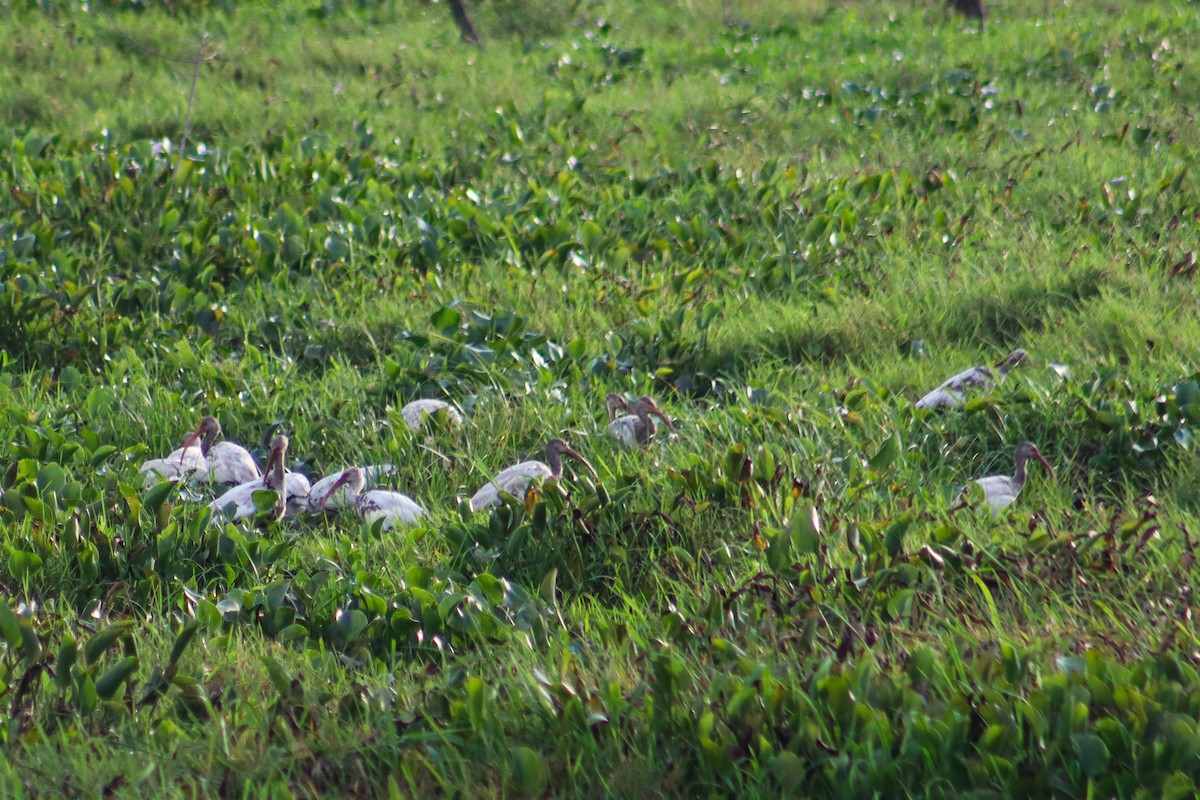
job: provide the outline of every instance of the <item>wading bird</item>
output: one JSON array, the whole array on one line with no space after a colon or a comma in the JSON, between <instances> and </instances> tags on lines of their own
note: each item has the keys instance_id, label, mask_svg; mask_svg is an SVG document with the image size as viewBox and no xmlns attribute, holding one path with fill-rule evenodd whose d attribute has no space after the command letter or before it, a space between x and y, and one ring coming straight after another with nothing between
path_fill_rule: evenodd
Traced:
<instances>
[{"instance_id":1,"label":"wading bird","mask_svg":"<svg viewBox=\"0 0 1200 800\"><path fill-rule=\"evenodd\" d=\"M1020 348L1013 350L1008 356L991 367L984 365L977 366L955 375L917 401L916 408L935 409L950 407L959 407L964 404L966 392L973 389L985 389L991 387L997 378L1002 380L1009 371L1022 362L1028 354Z\"/></svg>"},{"instance_id":2,"label":"wading bird","mask_svg":"<svg viewBox=\"0 0 1200 800\"><path fill-rule=\"evenodd\" d=\"M625 447L630 448L644 444L654 437L656 426L650 415L660 417L671 431L675 432L674 424L650 396L642 396L638 401L634 413L615 418L608 426L609 433Z\"/></svg>"},{"instance_id":3,"label":"wading bird","mask_svg":"<svg viewBox=\"0 0 1200 800\"><path fill-rule=\"evenodd\" d=\"M584 457L575 451L563 439L554 439L548 443L546 450L546 463L534 460L522 462L504 470L472 496L469 501L470 510L475 511L499 505L501 491L520 498L534 481L561 477L563 469L562 456L568 455L583 464L594 477L597 472Z\"/></svg>"},{"instance_id":4,"label":"wading bird","mask_svg":"<svg viewBox=\"0 0 1200 800\"><path fill-rule=\"evenodd\" d=\"M1026 466L1030 458L1034 458L1044 465L1050 473L1051 477L1055 477L1054 471L1032 442L1025 441L1017 445L1015 452L1015 472L1012 476L998 475L981 478L975 481L984 491L986 504L994 514L1013 503L1021 491L1027 476Z\"/></svg>"},{"instance_id":5,"label":"wading bird","mask_svg":"<svg viewBox=\"0 0 1200 800\"><path fill-rule=\"evenodd\" d=\"M215 484L238 485L248 483L263 476L252 456L244 447L228 441L217 441L221 435L221 427L219 422L214 416L206 416L201 421L195 433L201 439L200 446L208 465L208 479Z\"/></svg>"},{"instance_id":6,"label":"wading bird","mask_svg":"<svg viewBox=\"0 0 1200 800\"><path fill-rule=\"evenodd\" d=\"M391 490L375 489L363 492L366 481L363 468L351 467L333 476L317 483L308 497L310 511L320 512L333 508L355 508L369 526L378 520L383 520L382 530L388 530L401 525L412 525L425 515L425 510L416 502L404 494Z\"/></svg>"},{"instance_id":7,"label":"wading bird","mask_svg":"<svg viewBox=\"0 0 1200 800\"><path fill-rule=\"evenodd\" d=\"M148 460L139 467L139 472L143 475L144 487L148 488L164 480L173 481L196 479L202 480L208 477L209 467L202 450L198 437L195 433L189 433L182 440L181 447L173 451L165 458Z\"/></svg>"},{"instance_id":8,"label":"wading bird","mask_svg":"<svg viewBox=\"0 0 1200 800\"><path fill-rule=\"evenodd\" d=\"M275 493L275 501L270 513L264 516L263 523L277 521L286 515L288 497L284 461L288 444L288 437L280 435L272 441L267 460L265 478L259 478L246 482L229 490L208 505L215 517L232 507L231 518L235 520L254 516L257 512L253 497L256 492L270 490Z\"/></svg>"},{"instance_id":9,"label":"wading bird","mask_svg":"<svg viewBox=\"0 0 1200 800\"><path fill-rule=\"evenodd\" d=\"M410 402L402 408L400 414L407 425L414 431L420 430L427 416L433 416L444 409L447 420L454 426L462 425L462 418L457 408L447 402L434 399L421 399Z\"/></svg>"}]
</instances>

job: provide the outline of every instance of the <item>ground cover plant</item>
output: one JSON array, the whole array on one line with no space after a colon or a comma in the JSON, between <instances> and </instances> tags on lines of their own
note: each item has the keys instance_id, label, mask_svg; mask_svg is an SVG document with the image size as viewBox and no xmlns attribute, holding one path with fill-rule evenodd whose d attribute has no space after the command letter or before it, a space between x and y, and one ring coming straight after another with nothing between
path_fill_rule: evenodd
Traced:
<instances>
[{"instance_id":1,"label":"ground cover plant","mask_svg":"<svg viewBox=\"0 0 1200 800\"><path fill-rule=\"evenodd\" d=\"M382 2L71 2L0 1L0 668L0 792L10 797L797 796L1192 797L1200 780L1200 650L1196 622L1200 393L1196 296L1199 7L1194 3L990 4L986 29L933 3L487 2L469 4L481 44L464 44L445 4ZM274 434L289 436L288 468L317 479L350 465L395 464L379 481L414 497L429 513L418 525L387 530L346 513L256 525L213 520L209 487L141 482L140 463L167 454L208 413L261 460ZM489 511L471 512L464 501L505 466L541 455L560 436L592 463ZM628 450L606 435L605 395L654 396L679 431ZM1005 380L940 413L914 403L948 376L1019 348L1030 354ZM971 479L1011 471L1018 442L1034 441L1056 472L1034 469L1017 502L993 517ZM399 410L414 398L448 399L465 415L460 428L439 417L411 431Z\"/></svg>"}]
</instances>

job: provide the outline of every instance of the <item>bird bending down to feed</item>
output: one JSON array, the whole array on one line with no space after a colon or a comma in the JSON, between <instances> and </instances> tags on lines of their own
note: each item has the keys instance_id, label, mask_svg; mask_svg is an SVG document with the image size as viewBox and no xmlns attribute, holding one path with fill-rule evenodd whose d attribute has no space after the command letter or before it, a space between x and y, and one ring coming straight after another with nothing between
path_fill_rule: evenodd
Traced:
<instances>
[{"instance_id":1,"label":"bird bending down to feed","mask_svg":"<svg viewBox=\"0 0 1200 800\"><path fill-rule=\"evenodd\" d=\"M426 417L435 415L444 409L447 420L454 426L462 425L462 417L458 410L448 402L434 399L421 399L410 402L401 409L401 416L407 425L414 431L420 430Z\"/></svg>"},{"instance_id":2,"label":"bird bending down to feed","mask_svg":"<svg viewBox=\"0 0 1200 800\"><path fill-rule=\"evenodd\" d=\"M364 469L353 467L317 482L309 496L309 510L317 513L333 508L354 507L369 526L378 520L383 520L382 530L388 530L400 525L412 525L425 515L425 510L416 502L400 492L378 489L363 491L366 481Z\"/></svg>"},{"instance_id":3,"label":"bird bending down to feed","mask_svg":"<svg viewBox=\"0 0 1200 800\"><path fill-rule=\"evenodd\" d=\"M621 394L611 393L606 396L605 402L606 416L610 422L614 421L622 416L619 412L623 411L627 414L634 414L633 410Z\"/></svg>"},{"instance_id":4,"label":"bird bending down to feed","mask_svg":"<svg viewBox=\"0 0 1200 800\"><path fill-rule=\"evenodd\" d=\"M252 497L257 492L270 489L275 493L275 501L270 513L264 516L263 522L273 522L283 518L287 510L288 496L284 462L289 439L283 435L275 437L271 444L266 465L266 476L244 483L229 490L208 505L216 516L232 506L232 519L241 519L254 516L257 510Z\"/></svg>"},{"instance_id":5,"label":"bird bending down to feed","mask_svg":"<svg viewBox=\"0 0 1200 800\"><path fill-rule=\"evenodd\" d=\"M208 478L212 483L231 485L240 485L261 478L262 474L249 451L237 444L226 441L217 441L221 435L221 427L219 422L214 416L206 416L201 421L195 433L201 438L200 446L208 465Z\"/></svg>"},{"instance_id":6,"label":"bird bending down to feed","mask_svg":"<svg viewBox=\"0 0 1200 800\"><path fill-rule=\"evenodd\" d=\"M675 433L675 428L669 417L650 396L643 396L638 401L634 413L615 418L608 426L608 432L624 446L628 448L647 443L654 435L657 428L651 415L659 417L671 431Z\"/></svg>"},{"instance_id":7,"label":"bird bending down to feed","mask_svg":"<svg viewBox=\"0 0 1200 800\"><path fill-rule=\"evenodd\" d=\"M1033 443L1027 441L1019 444L1015 451L1015 472L1012 476L998 475L981 478L974 481L984 490L985 502L994 514L1013 503L1021 491L1027 476L1026 466L1030 458L1034 458L1044 465L1054 478L1054 470L1041 454Z\"/></svg>"},{"instance_id":8,"label":"bird bending down to feed","mask_svg":"<svg viewBox=\"0 0 1200 800\"><path fill-rule=\"evenodd\" d=\"M1008 356L991 367L984 365L976 366L955 375L917 401L916 408L936 409L948 407L961 407L965 401L965 393L972 389L985 389L991 387L997 378L1003 379L1010 370L1022 362L1028 354L1020 348L1013 350Z\"/></svg>"},{"instance_id":9,"label":"bird bending down to feed","mask_svg":"<svg viewBox=\"0 0 1200 800\"><path fill-rule=\"evenodd\" d=\"M563 471L562 456L567 455L580 462L595 477L597 472L586 459L574 450L563 439L554 439L548 443L546 450L546 463L534 460L522 462L504 470L472 496L469 501L470 510L475 511L499 505L501 492L518 497L522 496L534 481L561 477Z\"/></svg>"},{"instance_id":10,"label":"bird bending down to feed","mask_svg":"<svg viewBox=\"0 0 1200 800\"><path fill-rule=\"evenodd\" d=\"M198 437L195 433L188 433L182 441L181 447L173 451L165 458L148 460L139 467L139 472L143 475L144 487L148 488L161 481L178 481L182 479L207 479L209 467L203 453Z\"/></svg>"}]
</instances>

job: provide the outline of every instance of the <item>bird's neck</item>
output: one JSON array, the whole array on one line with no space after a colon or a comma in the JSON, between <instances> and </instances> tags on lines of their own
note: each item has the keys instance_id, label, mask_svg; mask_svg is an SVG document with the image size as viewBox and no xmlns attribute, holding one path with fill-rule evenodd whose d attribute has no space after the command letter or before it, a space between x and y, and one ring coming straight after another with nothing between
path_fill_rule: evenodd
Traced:
<instances>
[{"instance_id":1,"label":"bird's neck","mask_svg":"<svg viewBox=\"0 0 1200 800\"><path fill-rule=\"evenodd\" d=\"M563 466L561 454L557 452L551 452L547 454L547 466L550 468L551 476L557 479L561 477L563 470Z\"/></svg>"},{"instance_id":2,"label":"bird's neck","mask_svg":"<svg viewBox=\"0 0 1200 800\"><path fill-rule=\"evenodd\" d=\"M1014 485L1018 487L1022 486L1025 481L1027 472L1027 458L1018 458L1015 463L1015 472L1013 478Z\"/></svg>"}]
</instances>

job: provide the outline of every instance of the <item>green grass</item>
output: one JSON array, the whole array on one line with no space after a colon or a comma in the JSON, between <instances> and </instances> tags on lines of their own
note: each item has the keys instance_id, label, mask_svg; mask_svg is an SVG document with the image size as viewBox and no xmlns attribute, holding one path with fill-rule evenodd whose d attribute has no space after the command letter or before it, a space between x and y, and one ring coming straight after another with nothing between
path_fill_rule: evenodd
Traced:
<instances>
[{"instance_id":1,"label":"green grass","mask_svg":"<svg viewBox=\"0 0 1200 800\"><path fill-rule=\"evenodd\" d=\"M70 3L0 2L0 569L1 792L6 796L467 797L921 796L1191 797L1200 778L1200 641L1193 613L1200 503L1194 436L1200 412L1196 275L1195 82L1200 25L1196 4L992 5L983 32L929 3L471 3L483 46L461 44L444 3L113 4L111 15ZM273 430L289 434L291 467L319 477L349 464L397 463L387 482L427 506L429 519L412 530L372 531L350 515L254 527L210 525L204 506L165 486L143 491L136 466L168 451L208 412L261 457ZM564 436L598 468L486 515L462 502L503 466L538 455L552 436ZM652 393L679 424L679 436L627 453L606 437L603 397ZM1010 470L1017 442L1036 441L1058 475L1035 468L1018 502L998 517L955 505L971 478ZM930 415L912 404L948 376L1021 347L1028 363L962 410ZM467 413L464 429L407 430L398 409L416 397L449 397ZM208 35L183 168L153 145L180 140L200 35Z\"/></svg>"}]
</instances>

